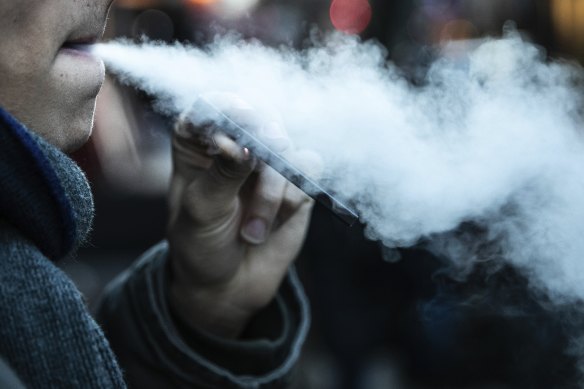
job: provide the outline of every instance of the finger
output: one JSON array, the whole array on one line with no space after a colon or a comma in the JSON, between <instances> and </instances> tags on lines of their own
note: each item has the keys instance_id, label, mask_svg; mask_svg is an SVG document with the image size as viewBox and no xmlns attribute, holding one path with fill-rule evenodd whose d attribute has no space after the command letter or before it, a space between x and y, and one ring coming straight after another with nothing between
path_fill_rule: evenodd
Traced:
<instances>
[{"instance_id":1,"label":"finger","mask_svg":"<svg viewBox=\"0 0 584 389\"><path fill-rule=\"evenodd\" d=\"M188 183L193 181L211 167L213 162L211 147L215 147L207 138L195 132L193 124L187 121L182 117L175 125L172 141L172 152L173 172L169 188L169 194L168 198L170 209L176 212L172 212L171 219L175 218L177 209L175 205L179 203L184 190Z\"/></svg>"},{"instance_id":2,"label":"finger","mask_svg":"<svg viewBox=\"0 0 584 389\"><path fill-rule=\"evenodd\" d=\"M234 118L243 124L255 129L260 124L258 116L250 105L236 95L228 93L209 93L198 98L190 108L182 113L176 123L174 130L174 136L183 141L188 140L194 145L208 147L212 147L211 138L218 129L219 131L222 117L217 114L222 113Z\"/></svg>"},{"instance_id":3,"label":"finger","mask_svg":"<svg viewBox=\"0 0 584 389\"><path fill-rule=\"evenodd\" d=\"M241 164L251 160L251 155L248 149L240 146L237 142L221 132L212 134L211 139L217 151L217 155L223 158L217 162L224 163L233 162Z\"/></svg>"},{"instance_id":4,"label":"finger","mask_svg":"<svg viewBox=\"0 0 584 389\"><path fill-rule=\"evenodd\" d=\"M241 230L241 235L243 239L249 243L256 245L263 243L268 237L280 208L284 194L288 182L278 173L266 165L258 174L257 180L249 201L246 213Z\"/></svg>"},{"instance_id":5,"label":"finger","mask_svg":"<svg viewBox=\"0 0 584 389\"><path fill-rule=\"evenodd\" d=\"M214 202L219 203L233 200L239 194L241 187L254 169L257 161L250 153L247 149L241 147L234 141L222 133L213 134L213 140L216 145L218 151L218 155L214 157L213 164L198 181L197 186L200 186L200 194L206 199L210 199Z\"/></svg>"},{"instance_id":6,"label":"finger","mask_svg":"<svg viewBox=\"0 0 584 389\"><path fill-rule=\"evenodd\" d=\"M250 105L235 95L226 93L212 93L199 98L188 111L183 112L175 125L173 141L174 149L177 153L177 160L189 166L210 166L209 157L215 156L221 151L227 152L232 159L239 160L239 149L233 152L230 143L224 143L225 149L219 150L217 143L218 139L214 137L217 132L221 132L221 122L213 122L213 117L217 118L217 113L221 112L233 118L246 127L250 132L254 133L260 122L257 114ZM213 112L212 107L218 110Z\"/></svg>"},{"instance_id":7,"label":"finger","mask_svg":"<svg viewBox=\"0 0 584 389\"><path fill-rule=\"evenodd\" d=\"M190 138L186 138L179 136L174 136L172 142L174 167L180 170L194 168L209 168L213 161L212 156L218 153L209 142L205 142L192 137Z\"/></svg>"},{"instance_id":8,"label":"finger","mask_svg":"<svg viewBox=\"0 0 584 389\"><path fill-rule=\"evenodd\" d=\"M314 200L296 186L292 185L287 186L277 219L277 223L274 226L273 230L277 230L287 225L290 219L296 215L304 206L311 210L314 204Z\"/></svg>"},{"instance_id":9,"label":"finger","mask_svg":"<svg viewBox=\"0 0 584 389\"><path fill-rule=\"evenodd\" d=\"M287 216L279 227L272 230L269 240L263 245L251 248L264 251L263 260L254 262L253 265L260 271L267 269L276 274L284 274L294 259L298 256L307 232L314 201L308 197L301 191L292 185L287 185L285 193L285 200L282 205L280 212L286 210Z\"/></svg>"},{"instance_id":10,"label":"finger","mask_svg":"<svg viewBox=\"0 0 584 389\"><path fill-rule=\"evenodd\" d=\"M289 184L286 190L278 219L279 225L273 232L271 238L273 244L277 247L281 247L282 251L295 252L294 257L297 256L308 229L307 226L309 222L313 207L315 203L313 199L308 196L298 188ZM291 239L291 237L296 237L296 239Z\"/></svg>"},{"instance_id":11,"label":"finger","mask_svg":"<svg viewBox=\"0 0 584 389\"><path fill-rule=\"evenodd\" d=\"M193 145L203 146L201 148L206 148L211 147L210 137L214 131L213 126L209 123L195 123L194 119L197 115L195 107L191 107L191 110L183 112L175 123L174 130L174 138L178 138L182 142L187 142Z\"/></svg>"},{"instance_id":12,"label":"finger","mask_svg":"<svg viewBox=\"0 0 584 389\"><path fill-rule=\"evenodd\" d=\"M172 148L173 168L174 176L179 175L183 181L191 181L203 170L210 168L213 162L213 156L217 154L216 146L213 142L210 136L210 129L206 128L204 129L195 127L183 114L174 126L174 135L172 139Z\"/></svg>"},{"instance_id":13,"label":"finger","mask_svg":"<svg viewBox=\"0 0 584 389\"><path fill-rule=\"evenodd\" d=\"M239 227L240 209L239 193L243 184L248 180L250 175L253 171L253 164L251 160L241 163L226 160L221 162L216 162L207 170L201 173L199 177L186 185L186 188L181 195L182 203L181 211L186 213L191 221L206 228L236 217L232 222L236 223L236 231Z\"/></svg>"}]
</instances>

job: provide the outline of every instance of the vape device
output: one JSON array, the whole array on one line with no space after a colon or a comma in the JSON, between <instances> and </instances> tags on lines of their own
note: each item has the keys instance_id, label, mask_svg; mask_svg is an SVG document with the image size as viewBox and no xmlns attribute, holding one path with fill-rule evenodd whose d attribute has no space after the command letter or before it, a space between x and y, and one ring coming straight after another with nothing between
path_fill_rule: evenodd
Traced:
<instances>
[{"instance_id":1,"label":"vape device","mask_svg":"<svg viewBox=\"0 0 584 389\"><path fill-rule=\"evenodd\" d=\"M248 148L255 156L271 167L292 183L330 211L348 226L352 226L358 219L358 215L346 205L341 202L316 182L294 166L282 156L275 152L257 137L243 126L238 123L211 103L204 99L199 98L193 106L192 112L200 113L205 119L218 125L224 133L236 141L242 147Z\"/></svg>"}]
</instances>

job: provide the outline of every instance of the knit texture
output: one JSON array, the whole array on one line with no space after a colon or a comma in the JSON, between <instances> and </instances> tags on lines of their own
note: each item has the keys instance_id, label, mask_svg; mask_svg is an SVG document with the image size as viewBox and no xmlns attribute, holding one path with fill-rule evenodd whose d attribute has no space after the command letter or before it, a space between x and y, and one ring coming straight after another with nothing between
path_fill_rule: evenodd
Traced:
<instances>
[{"instance_id":1,"label":"knit texture","mask_svg":"<svg viewBox=\"0 0 584 389\"><path fill-rule=\"evenodd\" d=\"M121 373L114 356L101 330L89 314L81 295L65 274L52 263L69 254L84 240L91 225L93 204L88 183L80 169L60 151L29 131L0 108L0 354L16 372L20 379L30 388L120 388L124 386Z\"/></svg>"},{"instance_id":2,"label":"knit texture","mask_svg":"<svg viewBox=\"0 0 584 389\"><path fill-rule=\"evenodd\" d=\"M27 129L0 107L0 216L12 224L28 238L32 240L46 256L52 259L57 259L67 254L84 239L91 225L93 212L93 204L88 184L83 174L74 162L61 152Z\"/></svg>"}]
</instances>

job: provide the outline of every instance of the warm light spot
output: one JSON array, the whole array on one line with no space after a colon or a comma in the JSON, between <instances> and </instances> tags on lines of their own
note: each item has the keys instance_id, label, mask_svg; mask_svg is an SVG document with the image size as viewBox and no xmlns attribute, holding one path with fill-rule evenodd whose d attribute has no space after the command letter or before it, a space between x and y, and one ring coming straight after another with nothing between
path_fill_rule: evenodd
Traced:
<instances>
[{"instance_id":1,"label":"warm light spot","mask_svg":"<svg viewBox=\"0 0 584 389\"><path fill-rule=\"evenodd\" d=\"M185 0L186 3L190 5L197 6L205 6L213 4L217 2L219 0Z\"/></svg>"},{"instance_id":2,"label":"warm light spot","mask_svg":"<svg viewBox=\"0 0 584 389\"><path fill-rule=\"evenodd\" d=\"M452 20L445 24L440 34L440 41L462 40L466 40L475 38L478 35L476 27L469 21L460 19L461 20Z\"/></svg>"},{"instance_id":3,"label":"warm light spot","mask_svg":"<svg viewBox=\"0 0 584 389\"><path fill-rule=\"evenodd\" d=\"M584 59L584 0L552 0L550 4L551 18L558 43L562 50L571 55L574 55L581 59Z\"/></svg>"},{"instance_id":4,"label":"warm light spot","mask_svg":"<svg viewBox=\"0 0 584 389\"><path fill-rule=\"evenodd\" d=\"M331 21L334 27L338 30L350 34L357 34L362 32L368 25L372 16L371 6L367 0L334 0L331 5L330 12Z\"/></svg>"},{"instance_id":5,"label":"warm light spot","mask_svg":"<svg viewBox=\"0 0 584 389\"><path fill-rule=\"evenodd\" d=\"M560 43L563 44L570 40L573 31L574 19L573 4L572 0L554 0L551 4L551 17Z\"/></svg>"},{"instance_id":6,"label":"warm light spot","mask_svg":"<svg viewBox=\"0 0 584 389\"><path fill-rule=\"evenodd\" d=\"M206 8L206 11L220 18L227 19L236 19L245 15L253 9L257 4L259 0L183 0L187 6L198 8Z\"/></svg>"}]
</instances>

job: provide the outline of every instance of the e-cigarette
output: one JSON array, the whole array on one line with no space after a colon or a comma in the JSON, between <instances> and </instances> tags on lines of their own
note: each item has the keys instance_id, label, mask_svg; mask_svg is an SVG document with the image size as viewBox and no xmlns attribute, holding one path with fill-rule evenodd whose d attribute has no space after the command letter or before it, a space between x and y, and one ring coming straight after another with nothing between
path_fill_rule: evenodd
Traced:
<instances>
[{"instance_id":1,"label":"e-cigarette","mask_svg":"<svg viewBox=\"0 0 584 389\"><path fill-rule=\"evenodd\" d=\"M358 215L347 206L337 199L330 193L280 155L274 151L243 126L238 123L211 103L200 97L193 107L192 112L201 114L204 119L212 122L218 125L221 129L227 135L233 139L242 147L246 147L257 157L271 167L289 181L330 211L348 226L352 226L358 219Z\"/></svg>"}]
</instances>

